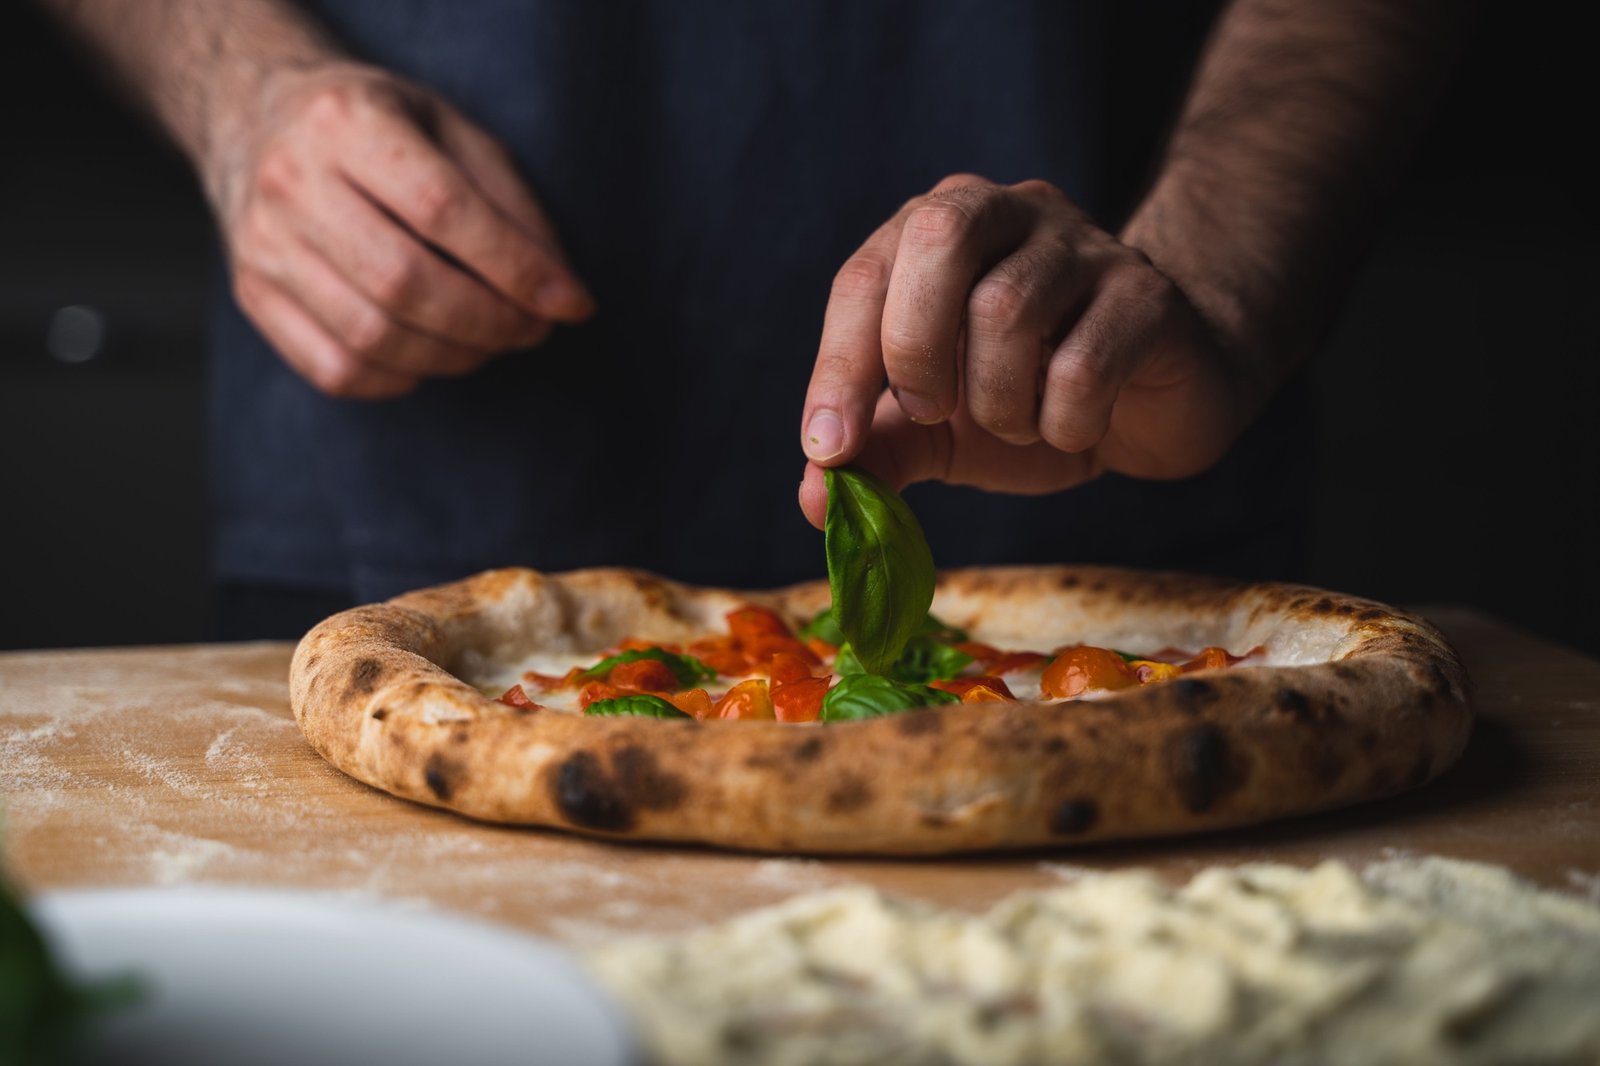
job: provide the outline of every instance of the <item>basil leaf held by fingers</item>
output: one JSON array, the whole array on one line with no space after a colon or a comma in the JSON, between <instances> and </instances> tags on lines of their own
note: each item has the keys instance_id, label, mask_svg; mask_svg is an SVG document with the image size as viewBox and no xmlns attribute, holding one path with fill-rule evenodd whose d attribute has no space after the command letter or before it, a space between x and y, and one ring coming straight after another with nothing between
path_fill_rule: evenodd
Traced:
<instances>
[{"instance_id":1,"label":"basil leaf held by fingers","mask_svg":"<svg viewBox=\"0 0 1600 1066\"><path fill-rule=\"evenodd\" d=\"M829 468L825 473L828 498L825 525L825 547L834 621L866 672L887 674L910 638L923 626L934 592L936 575L931 553L919 523L900 495L867 473L851 467Z\"/></svg>"}]
</instances>

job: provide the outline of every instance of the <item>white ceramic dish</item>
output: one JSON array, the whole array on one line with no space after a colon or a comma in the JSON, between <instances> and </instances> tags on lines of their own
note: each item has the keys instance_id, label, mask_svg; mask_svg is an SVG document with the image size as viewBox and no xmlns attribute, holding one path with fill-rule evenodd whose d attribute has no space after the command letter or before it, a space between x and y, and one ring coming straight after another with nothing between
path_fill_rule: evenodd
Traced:
<instances>
[{"instance_id":1,"label":"white ceramic dish","mask_svg":"<svg viewBox=\"0 0 1600 1066\"><path fill-rule=\"evenodd\" d=\"M361 1062L393 1066L510 1063L613 1066L639 1061L622 1014L564 950L518 931L444 914L314 894L199 887L73 891L40 894L30 905L62 963L71 972L90 980L130 972L144 990L137 1005L111 1013L91 1032L89 1062L327 1066Z\"/></svg>"}]
</instances>

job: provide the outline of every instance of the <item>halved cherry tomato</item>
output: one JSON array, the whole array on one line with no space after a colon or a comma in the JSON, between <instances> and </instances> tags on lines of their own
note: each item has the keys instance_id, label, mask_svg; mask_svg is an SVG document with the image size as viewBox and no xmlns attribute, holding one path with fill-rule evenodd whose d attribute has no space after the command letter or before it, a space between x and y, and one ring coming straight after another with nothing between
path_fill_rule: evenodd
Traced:
<instances>
[{"instance_id":1,"label":"halved cherry tomato","mask_svg":"<svg viewBox=\"0 0 1600 1066\"><path fill-rule=\"evenodd\" d=\"M830 686L830 678L808 677L774 686L769 693L776 720L789 723L814 722L819 718L824 698Z\"/></svg>"},{"instance_id":2,"label":"halved cherry tomato","mask_svg":"<svg viewBox=\"0 0 1600 1066\"><path fill-rule=\"evenodd\" d=\"M817 637L811 637L806 640L807 645L820 661L825 662L831 661L837 656L838 647Z\"/></svg>"},{"instance_id":3,"label":"halved cherry tomato","mask_svg":"<svg viewBox=\"0 0 1600 1066\"><path fill-rule=\"evenodd\" d=\"M690 644L688 653L702 661L709 667L724 675L739 675L748 672L750 665L748 656L739 648L732 636L719 636L698 640Z\"/></svg>"},{"instance_id":4,"label":"halved cherry tomato","mask_svg":"<svg viewBox=\"0 0 1600 1066\"><path fill-rule=\"evenodd\" d=\"M715 704L713 716L725 720L774 720L775 713L768 685L764 679L754 678L735 685Z\"/></svg>"},{"instance_id":5,"label":"halved cherry tomato","mask_svg":"<svg viewBox=\"0 0 1600 1066\"><path fill-rule=\"evenodd\" d=\"M713 715L713 704L707 691L701 687L662 695L666 699L681 711L699 720L707 719Z\"/></svg>"},{"instance_id":6,"label":"halved cherry tomato","mask_svg":"<svg viewBox=\"0 0 1600 1066\"><path fill-rule=\"evenodd\" d=\"M785 621L775 611L750 604L727 613L726 617L730 633L736 641L745 644L759 637L772 636L793 637L793 632Z\"/></svg>"},{"instance_id":7,"label":"halved cherry tomato","mask_svg":"<svg viewBox=\"0 0 1600 1066\"><path fill-rule=\"evenodd\" d=\"M1136 678L1120 655L1107 649L1081 645L1064 648L1044 670L1041 680L1041 691L1046 697L1061 698L1074 698L1092 689L1123 689L1137 684Z\"/></svg>"},{"instance_id":8,"label":"halved cherry tomato","mask_svg":"<svg viewBox=\"0 0 1600 1066\"><path fill-rule=\"evenodd\" d=\"M540 706L527 696L520 684L514 685L498 698L498 702L517 708L536 708Z\"/></svg>"},{"instance_id":9,"label":"halved cherry tomato","mask_svg":"<svg viewBox=\"0 0 1600 1066\"><path fill-rule=\"evenodd\" d=\"M960 696L963 702L998 702L1015 701L1015 697L1001 678L989 675L976 675L929 682L930 687Z\"/></svg>"},{"instance_id":10,"label":"halved cherry tomato","mask_svg":"<svg viewBox=\"0 0 1600 1066\"><path fill-rule=\"evenodd\" d=\"M1038 668L1048 662L1049 657L1041 653L1025 651L1003 653L990 660L983 662L984 674L996 677L1005 674Z\"/></svg>"},{"instance_id":11,"label":"halved cherry tomato","mask_svg":"<svg viewBox=\"0 0 1600 1066\"><path fill-rule=\"evenodd\" d=\"M1002 656L1002 652L991 645L974 641L965 641L952 645L958 650L970 656L980 663L985 664Z\"/></svg>"},{"instance_id":12,"label":"halved cherry tomato","mask_svg":"<svg viewBox=\"0 0 1600 1066\"><path fill-rule=\"evenodd\" d=\"M1249 656L1234 656L1223 647L1207 646L1197 656L1182 664L1181 672L1187 673L1205 669L1215 669L1226 668Z\"/></svg>"},{"instance_id":13,"label":"halved cherry tomato","mask_svg":"<svg viewBox=\"0 0 1600 1066\"><path fill-rule=\"evenodd\" d=\"M800 657L786 651L779 651L772 655L767 665L767 670L773 686L779 686L802 680L811 678L813 674L812 664Z\"/></svg>"},{"instance_id":14,"label":"halved cherry tomato","mask_svg":"<svg viewBox=\"0 0 1600 1066\"><path fill-rule=\"evenodd\" d=\"M624 694L622 690L606 682L597 680L586 683L579 692L579 703L581 708L586 709L590 704L599 700L616 698Z\"/></svg>"},{"instance_id":15,"label":"halved cherry tomato","mask_svg":"<svg viewBox=\"0 0 1600 1066\"><path fill-rule=\"evenodd\" d=\"M571 668L564 676L558 676L541 674L531 671L526 672L522 675L524 683L541 693L569 686L575 683L579 675L583 672L584 668L580 666Z\"/></svg>"},{"instance_id":16,"label":"halved cherry tomato","mask_svg":"<svg viewBox=\"0 0 1600 1066\"><path fill-rule=\"evenodd\" d=\"M812 665L820 665L820 660L807 644L791 636L760 634L741 641L740 646L752 664L759 664L778 654L787 654L798 658Z\"/></svg>"},{"instance_id":17,"label":"halved cherry tomato","mask_svg":"<svg viewBox=\"0 0 1600 1066\"><path fill-rule=\"evenodd\" d=\"M1159 661L1141 659L1132 661L1127 664L1140 684L1148 684L1168 680L1183 672L1183 668L1178 665Z\"/></svg>"},{"instance_id":18,"label":"halved cherry tomato","mask_svg":"<svg viewBox=\"0 0 1600 1066\"><path fill-rule=\"evenodd\" d=\"M616 665L609 673L607 681L618 688L643 693L659 693L676 691L680 684L677 675L663 662L653 659L643 659Z\"/></svg>"}]
</instances>

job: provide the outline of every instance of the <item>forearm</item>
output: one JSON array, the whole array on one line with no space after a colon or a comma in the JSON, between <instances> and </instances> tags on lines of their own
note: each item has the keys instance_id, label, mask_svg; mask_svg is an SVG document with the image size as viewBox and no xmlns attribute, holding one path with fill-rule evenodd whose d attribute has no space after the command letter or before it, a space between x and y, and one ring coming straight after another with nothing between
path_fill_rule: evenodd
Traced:
<instances>
[{"instance_id":1,"label":"forearm","mask_svg":"<svg viewBox=\"0 0 1600 1066\"><path fill-rule=\"evenodd\" d=\"M315 22L289 0L42 0L76 35L109 60L116 75L129 86L205 176L212 157L248 118L272 73L288 69L302 69L338 56L339 50Z\"/></svg>"},{"instance_id":2,"label":"forearm","mask_svg":"<svg viewBox=\"0 0 1600 1066\"><path fill-rule=\"evenodd\" d=\"M1338 294L1369 229L1377 196L1436 95L1460 38L1460 7L1445 0L1355 0L1321 4L1300 0L1236 0L1225 13L1205 53L1155 183L1121 237L1144 252L1182 288L1262 391L1272 388L1313 343L1336 306Z\"/></svg>"}]
</instances>

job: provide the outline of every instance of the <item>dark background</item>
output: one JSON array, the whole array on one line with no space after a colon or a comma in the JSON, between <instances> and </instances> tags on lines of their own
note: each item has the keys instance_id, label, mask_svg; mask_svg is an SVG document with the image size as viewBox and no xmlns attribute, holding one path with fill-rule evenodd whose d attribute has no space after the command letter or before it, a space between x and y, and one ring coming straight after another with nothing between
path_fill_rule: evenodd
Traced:
<instances>
[{"instance_id":1,"label":"dark background","mask_svg":"<svg viewBox=\"0 0 1600 1066\"><path fill-rule=\"evenodd\" d=\"M1578 161L1594 128L1587 47L1575 26L1515 20L1503 12L1481 22L1459 73L1416 153L1338 326L1308 373L1317 399L1315 515L1308 581L1389 601L1466 603L1600 655L1600 567L1595 546L1600 475L1600 331L1595 323L1593 229ZM203 427L203 319L212 250L210 221L187 165L132 116L27 4L0 4L0 468L0 648L204 640L212 633ZM94 358L71 363L73 344L51 337L69 306L94 308L106 332Z\"/></svg>"}]
</instances>

